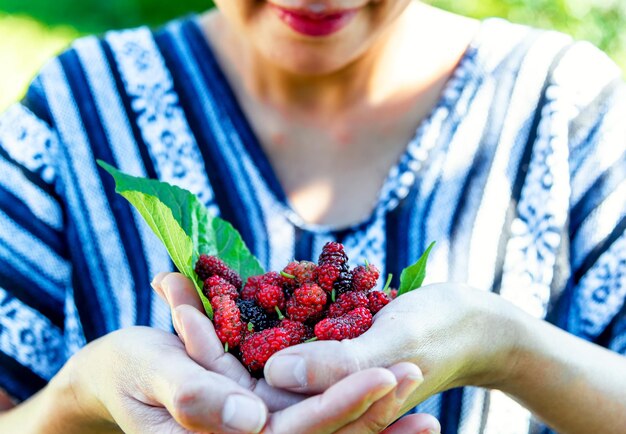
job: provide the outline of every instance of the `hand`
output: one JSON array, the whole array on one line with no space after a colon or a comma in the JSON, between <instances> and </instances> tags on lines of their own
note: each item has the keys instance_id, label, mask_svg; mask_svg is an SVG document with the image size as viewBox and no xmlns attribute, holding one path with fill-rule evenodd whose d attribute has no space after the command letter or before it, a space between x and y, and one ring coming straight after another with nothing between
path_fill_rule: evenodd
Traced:
<instances>
[{"instance_id":1,"label":"hand","mask_svg":"<svg viewBox=\"0 0 626 434\"><path fill-rule=\"evenodd\" d=\"M388 367L400 362L411 362L419 365L426 379L401 410L407 410L432 395L451 388L466 385L488 386L496 384L505 377L514 360L516 336L515 327L510 327L508 314L511 310L508 303L495 295L457 285L443 284L429 286L401 296L389 304L375 316L373 325L366 333L355 339L340 341L319 341L288 348L270 358L264 372L269 385L301 393L314 393L324 390L341 379L357 371L373 367Z\"/></svg>"},{"instance_id":2,"label":"hand","mask_svg":"<svg viewBox=\"0 0 626 434\"><path fill-rule=\"evenodd\" d=\"M71 420L75 432L117 432L118 428L127 433L255 432L276 433L294 433L369 432L370 426L377 426L370 414L387 415L387 409L398 405L421 381L420 371L412 364L400 364L388 370L379 368L369 369L348 377L321 395L309 398L284 410L270 414L261 399L229 378L207 370L190 359L179 339L172 335L148 328L134 327L109 334L84 348L65 366L62 378L71 378L71 391L74 397L72 407L81 409L79 415ZM193 321L204 319L194 308L187 307L188 312L196 314L187 321L183 307L181 317L185 327L194 325ZM421 423L418 419L408 424L415 427ZM208 354L206 358L217 359L217 354Z\"/></svg>"},{"instance_id":3,"label":"hand","mask_svg":"<svg viewBox=\"0 0 626 434\"><path fill-rule=\"evenodd\" d=\"M252 377L247 369L230 353L225 353L222 344L217 337L211 321L205 316L203 307L192 282L179 273L160 273L154 279L151 284L156 293L168 303L172 312L172 321L179 336L185 345L189 356L204 368L221 374L230 378L235 381L241 386L261 397L270 411L281 410L305 399L308 395L296 394L269 386L264 379L258 380Z\"/></svg>"},{"instance_id":4,"label":"hand","mask_svg":"<svg viewBox=\"0 0 626 434\"><path fill-rule=\"evenodd\" d=\"M206 370L189 358L181 342L174 336L164 332L142 327L133 327L112 333L90 344L74 356L63 369L71 380L71 386L77 406L83 411L79 420L86 424L83 432L91 432L90 429L117 426L126 433L145 433L160 432L183 433L197 431L258 432L265 423L268 411L261 399L232 380L219 374ZM238 409L239 417L233 417L234 409Z\"/></svg>"},{"instance_id":5,"label":"hand","mask_svg":"<svg viewBox=\"0 0 626 434\"><path fill-rule=\"evenodd\" d=\"M191 358L206 368L233 378L241 385L260 395L270 408L281 410L270 415L266 432L312 432L316 433L333 432L378 433L397 418L397 414L405 399L418 387L422 380L421 372L414 364L402 363L388 368L395 378L396 386L377 400L362 394L363 387L373 387L372 381L381 373L369 370L367 375L357 377L353 375L325 391L322 395L305 399L306 395L296 395L273 388L263 380L254 379L235 357L228 353L224 353L222 345L215 334L212 323L205 315L192 283L178 273L167 274L163 273L155 278L152 286L171 306L175 328L183 341ZM414 432L436 432L440 430L438 422L429 415L410 415L383 432L387 434ZM359 403L357 396L361 396L359 418L348 407Z\"/></svg>"}]
</instances>

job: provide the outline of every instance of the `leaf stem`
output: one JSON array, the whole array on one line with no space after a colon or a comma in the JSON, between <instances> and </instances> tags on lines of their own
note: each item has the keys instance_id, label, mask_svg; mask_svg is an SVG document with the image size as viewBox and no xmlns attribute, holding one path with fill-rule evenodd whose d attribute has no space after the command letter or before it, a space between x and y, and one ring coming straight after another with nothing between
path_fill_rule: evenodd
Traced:
<instances>
[{"instance_id":1,"label":"leaf stem","mask_svg":"<svg viewBox=\"0 0 626 434\"><path fill-rule=\"evenodd\" d=\"M279 319L281 320L285 319L285 318L281 311L278 307L279 306L275 306L275 311L277 312L278 316Z\"/></svg>"},{"instance_id":2,"label":"leaf stem","mask_svg":"<svg viewBox=\"0 0 626 434\"><path fill-rule=\"evenodd\" d=\"M392 273L389 273L384 287L382 290L383 293L389 294L389 290L391 283L393 275Z\"/></svg>"},{"instance_id":3,"label":"leaf stem","mask_svg":"<svg viewBox=\"0 0 626 434\"><path fill-rule=\"evenodd\" d=\"M290 279L294 279L297 278L293 275L287 273L283 271L280 271L280 274L284 277Z\"/></svg>"}]
</instances>

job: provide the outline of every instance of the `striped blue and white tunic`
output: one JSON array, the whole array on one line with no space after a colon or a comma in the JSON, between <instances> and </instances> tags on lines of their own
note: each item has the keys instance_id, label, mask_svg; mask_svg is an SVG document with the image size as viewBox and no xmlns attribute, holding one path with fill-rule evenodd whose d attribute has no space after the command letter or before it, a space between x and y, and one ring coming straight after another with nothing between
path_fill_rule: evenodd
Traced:
<instances>
[{"instance_id":1,"label":"striped blue and white tunic","mask_svg":"<svg viewBox=\"0 0 626 434\"><path fill-rule=\"evenodd\" d=\"M22 102L9 108L0 119L0 388L23 401L43 387L74 352L90 341L119 328L142 324L171 331L169 310L148 286L153 275L174 268L161 244L126 201L115 194L113 180L95 165L99 158L129 173L159 179L192 191L214 212L233 223L266 269L279 269L291 259L314 259L328 240L343 242L354 263L367 259L395 276L422 253L430 241L437 240L426 282L459 281L498 294L536 317L545 318L576 335L626 355L626 94L619 69L599 50L558 33L534 30L497 19L485 20L434 109L418 126L403 155L390 171L370 216L360 224L341 229L306 224L293 210L194 16L176 21L156 32L142 28L81 39L42 70ZM527 411L499 392L465 387L434 396L418 408L440 418L445 433L528 433L542 430Z\"/></svg>"}]
</instances>

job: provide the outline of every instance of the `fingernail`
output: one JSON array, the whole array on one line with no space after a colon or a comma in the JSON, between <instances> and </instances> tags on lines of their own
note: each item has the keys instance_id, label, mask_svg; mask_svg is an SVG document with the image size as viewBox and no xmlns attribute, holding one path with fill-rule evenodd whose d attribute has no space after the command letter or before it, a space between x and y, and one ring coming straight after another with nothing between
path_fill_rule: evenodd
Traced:
<instances>
[{"instance_id":1,"label":"fingernail","mask_svg":"<svg viewBox=\"0 0 626 434\"><path fill-rule=\"evenodd\" d=\"M395 396L398 401L403 402L408 399L410 395L414 392L423 381L423 377L408 377L402 381L398 387L396 391Z\"/></svg>"},{"instance_id":2,"label":"fingernail","mask_svg":"<svg viewBox=\"0 0 626 434\"><path fill-rule=\"evenodd\" d=\"M163 279L170 273L162 272L156 275L153 279L150 284L153 289L158 292L162 292L161 283Z\"/></svg>"},{"instance_id":3,"label":"fingernail","mask_svg":"<svg viewBox=\"0 0 626 434\"><path fill-rule=\"evenodd\" d=\"M305 387L307 384L307 376L305 360L301 356L286 355L276 357L271 359L265 370L266 379L272 386L280 388L292 388Z\"/></svg>"},{"instance_id":4,"label":"fingernail","mask_svg":"<svg viewBox=\"0 0 626 434\"><path fill-rule=\"evenodd\" d=\"M165 279L160 283L160 287L164 297L167 303L171 305L169 295L169 284L167 279Z\"/></svg>"},{"instance_id":5,"label":"fingernail","mask_svg":"<svg viewBox=\"0 0 626 434\"><path fill-rule=\"evenodd\" d=\"M160 285L167 301L169 305L172 305L171 294L173 289L177 289L181 287L182 283L179 275L170 273L161 280Z\"/></svg>"},{"instance_id":6,"label":"fingernail","mask_svg":"<svg viewBox=\"0 0 626 434\"><path fill-rule=\"evenodd\" d=\"M441 434L441 431L439 427L431 427L419 432L418 434ZM434 423L437 423L437 425L439 424L435 421Z\"/></svg>"},{"instance_id":7,"label":"fingernail","mask_svg":"<svg viewBox=\"0 0 626 434\"><path fill-rule=\"evenodd\" d=\"M185 342L184 337L184 328L178 312L177 309L172 309L171 313L172 317L173 326L179 337L183 343Z\"/></svg>"},{"instance_id":8,"label":"fingernail","mask_svg":"<svg viewBox=\"0 0 626 434\"><path fill-rule=\"evenodd\" d=\"M245 432L259 433L265 424L266 414L261 404L256 400L243 395L230 395L226 401L222 413L222 421L225 426L233 430Z\"/></svg>"}]
</instances>

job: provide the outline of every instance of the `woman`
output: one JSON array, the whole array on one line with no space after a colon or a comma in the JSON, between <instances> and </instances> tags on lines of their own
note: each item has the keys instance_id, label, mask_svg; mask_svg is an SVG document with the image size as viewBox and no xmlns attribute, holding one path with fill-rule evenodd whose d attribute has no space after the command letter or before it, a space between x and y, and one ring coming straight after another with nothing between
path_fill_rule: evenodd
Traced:
<instances>
[{"instance_id":1,"label":"woman","mask_svg":"<svg viewBox=\"0 0 626 434\"><path fill-rule=\"evenodd\" d=\"M378 432L413 406L440 419L444 432L537 432L542 427L530 412L559 432L620 432L626 429L626 352L625 127L626 100L619 69L595 48L552 32L542 32L492 19L481 23L408 0L221 0L216 12L174 22L156 34L144 29L108 33L102 40L84 38L43 70L22 102L0 118L1 194L1 293L0 386L19 404L0 416L2 432L178 432L199 431L268 432ZM149 277L172 267L163 249L114 190L110 177L95 167L97 157L133 174L158 178L187 188L235 226L267 269L278 269L291 258L313 259L327 240L343 241L355 263L367 258L396 276L435 239L438 243L429 266L429 282L445 282L402 297L380 312L372 329L353 341L313 343L285 350L268 361L264 381L255 382L231 355L224 355L186 280L176 274L158 274L152 284L167 304L146 289ZM439 431L436 421L425 415L411 415L389 428L389 432ZM167 333L170 312L181 340Z\"/></svg>"}]
</instances>

